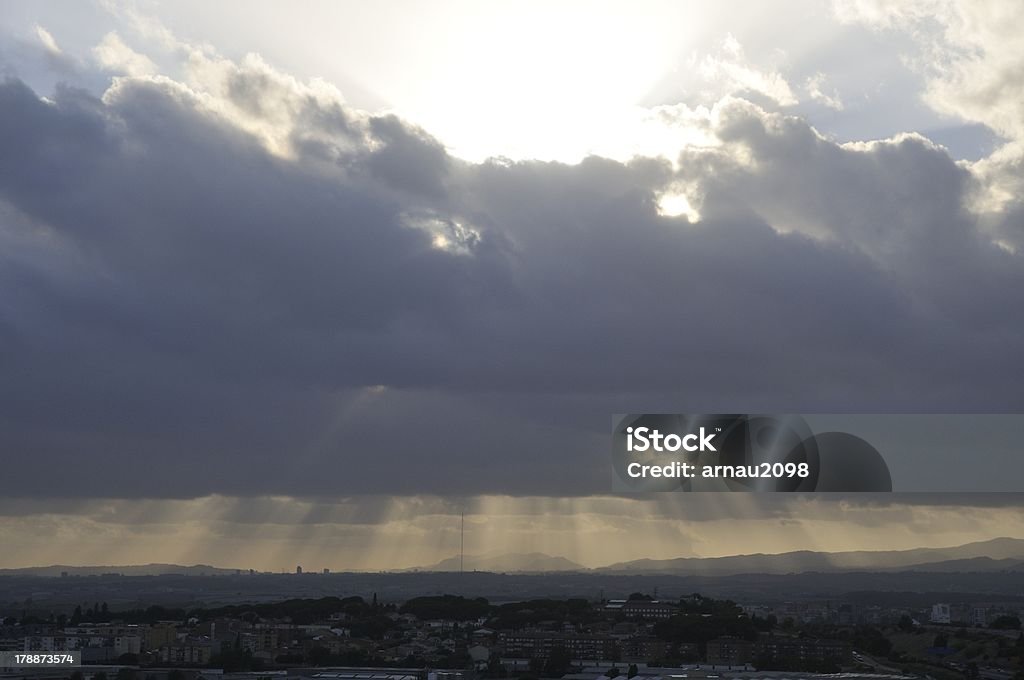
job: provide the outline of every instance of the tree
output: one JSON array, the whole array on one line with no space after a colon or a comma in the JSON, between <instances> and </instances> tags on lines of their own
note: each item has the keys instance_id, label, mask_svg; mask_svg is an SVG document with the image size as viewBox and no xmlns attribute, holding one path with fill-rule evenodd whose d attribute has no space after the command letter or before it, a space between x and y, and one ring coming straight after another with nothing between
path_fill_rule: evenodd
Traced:
<instances>
[{"instance_id":1,"label":"tree","mask_svg":"<svg viewBox=\"0 0 1024 680\"><path fill-rule=\"evenodd\" d=\"M618 668L613 666L606 671L605 676L609 678L615 678L621 674L621 672Z\"/></svg>"},{"instance_id":2,"label":"tree","mask_svg":"<svg viewBox=\"0 0 1024 680\"><path fill-rule=\"evenodd\" d=\"M405 602L401 608L400 612L412 614L421 620L432 619L467 620L475 619L490 614L491 608L487 600L483 598L470 599L452 595L444 595L442 596L423 596L414 598Z\"/></svg>"},{"instance_id":3,"label":"tree","mask_svg":"<svg viewBox=\"0 0 1024 680\"><path fill-rule=\"evenodd\" d=\"M732 601L724 600L704 599L693 603L681 603L679 613L653 624L653 634L661 640L674 643L695 642L702 644L719 637L734 637L749 640L756 640L758 633L753 621Z\"/></svg>"},{"instance_id":4,"label":"tree","mask_svg":"<svg viewBox=\"0 0 1024 680\"><path fill-rule=\"evenodd\" d=\"M635 663L629 665L627 673L627 680L632 678L639 674L638 668Z\"/></svg>"},{"instance_id":5,"label":"tree","mask_svg":"<svg viewBox=\"0 0 1024 680\"><path fill-rule=\"evenodd\" d=\"M1021 627L1021 621L1017 616L1007 615L1001 615L992 621L989 626L991 629L1014 630L1019 630Z\"/></svg>"},{"instance_id":6,"label":"tree","mask_svg":"<svg viewBox=\"0 0 1024 680\"><path fill-rule=\"evenodd\" d=\"M909 615L903 615L898 622L897 627L902 631L906 632L910 632L914 630L914 625L913 621Z\"/></svg>"},{"instance_id":7,"label":"tree","mask_svg":"<svg viewBox=\"0 0 1024 680\"><path fill-rule=\"evenodd\" d=\"M855 629L852 641L854 648L864 649L867 653L878 656L888 656L892 650L892 643L879 629L872 626L859 626Z\"/></svg>"}]
</instances>

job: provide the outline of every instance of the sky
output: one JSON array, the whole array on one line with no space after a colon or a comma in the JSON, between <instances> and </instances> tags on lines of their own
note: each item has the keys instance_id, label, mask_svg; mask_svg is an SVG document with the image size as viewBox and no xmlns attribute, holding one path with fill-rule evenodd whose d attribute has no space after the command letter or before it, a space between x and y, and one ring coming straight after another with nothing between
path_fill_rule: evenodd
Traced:
<instances>
[{"instance_id":1,"label":"sky","mask_svg":"<svg viewBox=\"0 0 1024 680\"><path fill-rule=\"evenodd\" d=\"M641 3L29 2L0 7L0 503L0 564L200 562L274 570L303 560L330 568L385 569L433 563L456 552L458 515L467 510L468 552L540 550L596 567L631 556L667 557L806 548L845 549L936 546L1023 533L1020 496L908 497L881 500L619 497L610 495L607 429L612 412L1020 413L1024 322L1024 40L1017 31L1024 9L1008 2L954 0Z\"/></svg>"}]
</instances>

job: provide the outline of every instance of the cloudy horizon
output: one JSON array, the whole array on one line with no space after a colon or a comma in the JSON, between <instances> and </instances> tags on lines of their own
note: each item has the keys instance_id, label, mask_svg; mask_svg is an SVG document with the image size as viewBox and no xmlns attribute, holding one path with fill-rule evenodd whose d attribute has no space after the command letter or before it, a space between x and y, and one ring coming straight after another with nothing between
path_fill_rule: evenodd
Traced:
<instances>
[{"instance_id":1,"label":"cloudy horizon","mask_svg":"<svg viewBox=\"0 0 1024 680\"><path fill-rule=\"evenodd\" d=\"M530 4L307 3L300 12L274 3L6 3L0 21L0 436L5 478L0 510L0 568L48 563L229 562L277 570L298 556L334 568L396 568L428 564L452 555L453 521L466 505L478 551L545 552L597 567L610 540L632 553L659 558L777 550L939 546L1023 533L1021 497L895 498L879 506L836 500L626 498L609 496L607 420L615 412L1015 413L1023 411L1024 265L1024 43L1015 30L1024 10L996 2L921 0L896 5L870 0L792 1L770 12L756 3Z\"/></svg>"},{"instance_id":2,"label":"cloudy horizon","mask_svg":"<svg viewBox=\"0 0 1024 680\"><path fill-rule=\"evenodd\" d=\"M138 500L114 499L10 501L0 502L0 537L7 550L1 569L52 565L87 566L162 563L292 572L298 563L313 571L385 571L428 567L465 552L466 558L537 553L564 558L591 569L634 560L783 553L798 550L836 552L943 548L1007 537L1024 538L1023 494L905 494L891 498L881 495L772 497L761 494L661 494L638 498L605 496L572 498L485 496L459 498L426 496L322 498L212 496L185 500Z\"/></svg>"}]
</instances>

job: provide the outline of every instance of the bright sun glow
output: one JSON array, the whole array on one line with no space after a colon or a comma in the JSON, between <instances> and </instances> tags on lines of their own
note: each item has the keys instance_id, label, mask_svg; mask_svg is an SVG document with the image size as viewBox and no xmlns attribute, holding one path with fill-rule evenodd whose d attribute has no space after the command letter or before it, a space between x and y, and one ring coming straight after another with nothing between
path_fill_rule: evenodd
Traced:
<instances>
[{"instance_id":1,"label":"bright sun glow","mask_svg":"<svg viewBox=\"0 0 1024 680\"><path fill-rule=\"evenodd\" d=\"M681 194L665 194L658 200L658 211L661 216L672 217L685 216L689 222L695 222L700 219L700 215L693 207L685 195Z\"/></svg>"},{"instance_id":2,"label":"bright sun glow","mask_svg":"<svg viewBox=\"0 0 1024 680\"><path fill-rule=\"evenodd\" d=\"M621 139L623 120L636 120L636 108L670 70L691 26L692 6L683 6L671 11L674 21L635 11L629 5L561 4L533 3L495 6L475 4L448 6L442 17L445 39L423 56L431 70L414 74L392 92L383 92L401 114L419 123L446 143L452 153L472 161L494 156L574 162L591 153L629 157L629 147L643 140ZM672 28L674 40L651 38Z\"/></svg>"}]
</instances>

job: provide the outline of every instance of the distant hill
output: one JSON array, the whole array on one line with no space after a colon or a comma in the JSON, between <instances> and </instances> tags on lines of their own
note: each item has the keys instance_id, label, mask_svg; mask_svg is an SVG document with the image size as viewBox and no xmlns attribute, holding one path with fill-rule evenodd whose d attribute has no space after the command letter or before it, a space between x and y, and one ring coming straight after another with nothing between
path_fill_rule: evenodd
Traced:
<instances>
[{"instance_id":1,"label":"distant hill","mask_svg":"<svg viewBox=\"0 0 1024 680\"><path fill-rule=\"evenodd\" d=\"M109 574L119 574L125 576L153 576L169 574L176 574L192 576L207 575L223 575L234 574L240 570L215 567L203 564L188 566L170 564L152 563L144 565L79 566L57 565L9 569L0 569L0 575L59 577L64 571L70 576L95 576Z\"/></svg>"},{"instance_id":2,"label":"distant hill","mask_svg":"<svg viewBox=\"0 0 1024 680\"><path fill-rule=\"evenodd\" d=\"M533 552L534 553L510 553L495 555L466 555L463 566L459 556L450 557L435 564L415 569L419 571L450 572L457 572L461 569L471 571L534 573L588 571L584 566L562 557Z\"/></svg>"},{"instance_id":3,"label":"distant hill","mask_svg":"<svg viewBox=\"0 0 1024 680\"><path fill-rule=\"evenodd\" d=\"M994 559L989 557L975 557L962 559L941 561L908 566L902 569L913 571L953 573L960 572L1024 571L1024 560L1017 558Z\"/></svg>"},{"instance_id":4,"label":"distant hill","mask_svg":"<svg viewBox=\"0 0 1024 680\"><path fill-rule=\"evenodd\" d=\"M581 572L612 576L657 575L723 577L744 574L782 575L786 574L868 572L988 573L999 572L1024 572L1024 539L1000 538L945 548L921 548L893 551L867 551L829 552L797 551L775 554L752 554L710 558L642 559L622 562L595 569L589 569L566 558L537 552L472 555L465 555L464 571L529 574ZM16 569L0 569L0 576L13 575L59 577L63 571L78 577L115 573L127 576L152 576L165 574L198 575L231 575L239 570L202 565L147 564L126 566L92 566L80 567L57 565ZM460 558L456 555L431 565L396 572L460 572Z\"/></svg>"},{"instance_id":5,"label":"distant hill","mask_svg":"<svg viewBox=\"0 0 1024 680\"><path fill-rule=\"evenodd\" d=\"M999 538L987 541L946 548L921 548L898 551L856 551L831 553L807 551L798 551L775 554L756 554L709 558L681 558L661 560L644 559L612 564L595 571L606 573L633 574L723 575L751 573L776 574L815 572L913 570L936 572L1010 570L1021 569L1024 561L1024 539Z\"/></svg>"}]
</instances>

